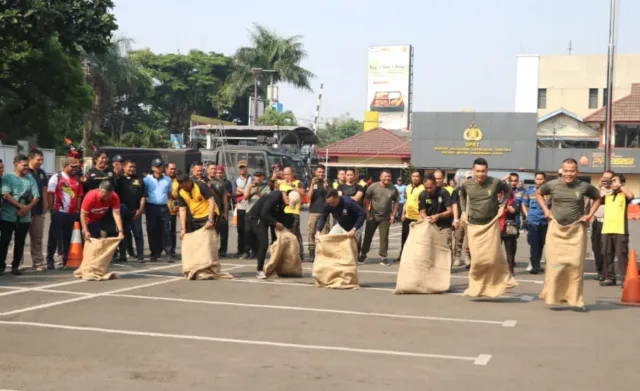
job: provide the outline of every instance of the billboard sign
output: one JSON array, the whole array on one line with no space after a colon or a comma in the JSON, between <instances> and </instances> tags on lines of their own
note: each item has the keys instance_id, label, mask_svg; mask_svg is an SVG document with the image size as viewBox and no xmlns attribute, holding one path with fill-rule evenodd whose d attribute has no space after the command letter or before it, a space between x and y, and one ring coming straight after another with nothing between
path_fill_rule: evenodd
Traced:
<instances>
[{"instance_id":1,"label":"billboard sign","mask_svg":"<svg viewBox=\"0 0 640 391\"><path fill-rule=\"evenodd\" d=\"M466 112L422 112L413 114L412 137L412 164L417 167L470 169L475 158L482 157L488 161L490 169L516 170L536 168L536 137L537 115L533 113L488 113Z\"/></svg>"},{"instance_id":2,"label":"billboard sign","mask_svg":"<svg viewBox=\"0 0 640 391\"><path fill-rule=\"evenodd\" d=\"M413 47L405 44L404 46L375 46L369 47L368 58L368 76L367 111L375 111L379 113L379 127L391 130L409 130L411 110L412 88L412 73Z\"/></svg>"}]
</instances>

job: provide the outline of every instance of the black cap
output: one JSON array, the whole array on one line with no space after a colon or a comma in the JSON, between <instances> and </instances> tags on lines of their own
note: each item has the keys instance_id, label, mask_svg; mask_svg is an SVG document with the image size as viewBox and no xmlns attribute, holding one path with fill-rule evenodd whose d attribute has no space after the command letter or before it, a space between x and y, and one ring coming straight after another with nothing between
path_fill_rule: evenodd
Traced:
<instances>
[{"instance_id":1,"label":"black cap","mask_svg":"<svg viewBox=\"0 0 640 391\"><path fill-rule=\"evenodd\" d=\"M117 155L112 158L112 162L117 163L119 163L123 162L124 159L123 158L121 155Z\"/></svg>"},{"instance_id":2,"label":"black cap","mask_svg":"<svg viewBox=\"0 0 640 391\"><path fill-rule=\"evenodd\" d=\"M164 165L164 163L161 158L157 158L152 160L151 165L153 167L159 167Z\"/></svg>"},{"instance_id":3,"label":"black cap","mask_svg":"<svg viewBox=\"0 0 640 391\"><path fill-rule=\"evenodd\" d=\"M261 170L257 170L252 174L255 176L265 176L265 173Z\"/></svg>"}]
</instances>

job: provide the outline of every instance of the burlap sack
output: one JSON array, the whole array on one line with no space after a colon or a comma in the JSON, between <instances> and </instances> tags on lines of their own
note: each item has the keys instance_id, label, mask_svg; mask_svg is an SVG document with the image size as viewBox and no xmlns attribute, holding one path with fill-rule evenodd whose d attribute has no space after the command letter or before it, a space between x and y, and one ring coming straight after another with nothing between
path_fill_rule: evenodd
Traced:
<instances>
[{"instance_id":1,"label":"burlap sack","mask_svg":"<svg viewBox=\"0 0 640 391\"><path fill-rule=\"evenodd\" d=\"M92 239L85 242L83 252L83 260L79 268L74 271L74 277L79 279L97 281L112 279L118 277L113 273L108 271L111 260L116 250L120 243L120 239L116 238L104 238L102 239Z\"/></svg>"},{"instance_id":2,"label":"burlap sack","mask_svg":"<svg viewBox=\"0 0 640 391\"><path fill-rule=\"evenodd\" d=\"M469 247L472 258L471 267L469 275L469 285L463 294L467 296L478 297L483 296L493 298L500 296L507 290L517 286L517 283L510 273L506 259L506 255L503 249L499 224L499 219L497 215L491 222L485 225L481 225L467 224L467 231Z\"/></svg>"},{"instance_id":3,"label":"burlap sack","mask_svg":"<svg viewBox=\"0 0 640 391\"><path fill-rule=\"evenodd\" d=\"M221 266L218 259L218 251L219 247L217 234L214 229L207 230L203 227L194 232L185 234L182 243L182 268L183 274L187 280L233 279L232 275L221 272Z\"/></svg>"},{"instance_id":4,"label":"burlap sack","mask_svg":"<svg viewBox=\"0 0 640 391\"><path fill-rule=\"evenodd\" d=\"M316 248L316 257L314 261L312 273L315 286L336 289L359 289L357 273L357 246L355 238L349 238L346 232L339 226L337 225L332 229L330 234L315 236L318 242Z\"/></svg>"},{"instance_id":5,"label":"burlap sack","mask_svg":"<svg viewBox=\"0 0 640 391\"><path fill-rule=\"evenodd\" d=\"M270 259L264 269L265 274L268 278L285 277L302 277L302 265L300 255L300 245L295 235L288 230L276 231L277 241L270 246Z\"/></svg>"},{"instance_id":6,"label":"burlap sack","mask_svg":"<svg viewBox=\"0 0 640 391\"><path fill-rule=\"evenodd\" d=\"M449 290L451 277L451 251L447 244L446 238L441 233L436 225L425 220L421 220L410 225L410 232L403 250L394 294L428 294L445 292Z\"/></svg>"},{"instance_id":7,"label":"burlap sack","mask_svg":"<svg viewBox=\"0 0 640 391\"><path fill-rule=\"evenodd\" d=\"M566 226L561 225L555 220L551 220L546 237L545 252L546 263L545 284L540 296L547 304L556 305L567 303L572 306L580 308L584 307L583 294L583 275L587 242L587 226L580 221Z\"/></svg>"}]
</instances>

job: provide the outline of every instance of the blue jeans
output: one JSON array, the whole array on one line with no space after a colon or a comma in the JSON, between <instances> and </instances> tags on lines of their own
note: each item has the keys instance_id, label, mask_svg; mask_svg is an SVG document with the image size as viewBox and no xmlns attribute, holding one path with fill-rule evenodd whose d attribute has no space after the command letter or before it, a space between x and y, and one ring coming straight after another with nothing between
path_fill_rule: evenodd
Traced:
<instances>
[{"instance_id":1,"label":"blue jeans","mask_svg":"<svg viewBox=\"0 0 640 391\"><path fill-rule=\"evenodd\" d=\"M152 257L159 257L164 249L167 254L171 254L171 249L172 245L170 232L171 230L171 218L168 207L167 205L163 205L147 204L146 208L147 230L149 245Z\"/></svg>"},{"instance_id":2,"label":"blue jeans","mask_svg":"<svg viewBox=\"0 0 640 391\"><path fill-rule=\"evenodd\" d=\"M536 225L529 222L528 229L528 234L527 238L530 246L530 261L533 269L540 269L542 253L545 243L548 225L544 224Z\"/></svg>"},{"instance_id":3,"label":"blue jeans","mask_svg":"<svg viewBox=\"0 0 640 391\"><path fill-rule=\"evenodd\" d=\"M63 260L63 265L66 265L67 258L70 246L74 223L79 220L78 214L74 214L57 211L51 216L51 222L49 232L49 239L47 245L47 265L52 267L54 264L54 257L57 250L62 254Z\"/></svg>"}]
</instances>

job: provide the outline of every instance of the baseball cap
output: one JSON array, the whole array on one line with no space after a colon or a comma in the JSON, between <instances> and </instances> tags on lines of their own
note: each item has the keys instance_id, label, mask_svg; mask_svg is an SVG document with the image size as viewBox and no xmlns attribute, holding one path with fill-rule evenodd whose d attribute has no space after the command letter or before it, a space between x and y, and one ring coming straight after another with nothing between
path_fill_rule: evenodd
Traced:
<instances>
[{"instance_id":1,"label":"baseball cap","mask_svg":"<svg viewBox=\"0 0 640 391\"><path fill-rule=\"evenodd\" d=\"M112 162L116 163L120 163L124 160L122 156L120 155L116 155L112 158Z\"/></svg>"},{"instance_id":2,"label":"baseball cap","mask_svg":"<svg viewBox=\"0 0 640 391\"><path fill-rule=\"evenodd\" d=\"M256 176L263 176L265 175L263 171L261 170L256 170L253 175Z\"/></svg>"},{"instance_id":3,"label":"baseball cap","mask_svg":"<svg viewBox=\"0 0 640 391\"><path fill-rule=\"evenodd\" d=\"M300 204L301 200L300 194L299 193L295 191L291 191L288 195L289 201L289 207L292 209L296 209L299 204Z\"/></svg>"},{"instance_id":4,"label":"baseball cap","mask_svg":"<svg viewBox=\"0 0 640 391\"><path fill-rule=\"evenodd\" d=\"M224 171L224 166L220 165L217 165L216 168L217 171Z\"/></svg>"},{"instance_id":5,"label":"baseball cap","mask_svg":"<svg viewBox=\"0 0 640 391\"><path fill-rule=\"evenodd\" d=\"M151 165L153 167L159 167L164 165L164 163L161 159L157 158L152 160Z\"/></svg>"},{"instance_id":6,"label":"baseball cap","mask_svg":"<svg viewBox=\"0 0 640 391\"><path fill-rule=\"evenodd\" d=\"M247 161L245 160L241 160L239 161L238 162L238 168L243 167L247 167Z\"/></svg>"},{"instance_id":7,"label":"baseball cap","mask_svg":"<svg viewBox=\"0 0 640 391\"><path fill-rule=\"evenodd\" d=\"M468 179L473 177L472 173L471 171L467 171L464 173L464 177Z\"/></svg>"},{"instance_id":8,"label":"baseball cap","mask_svg":"<svg viewBox=\"0 0 640 391\"><path fill-rule=\"evenodd\" d=\"M561 168L558 170L558 174L561 175L562 173L562 169Z\"/></svg>"}]
</instances>

